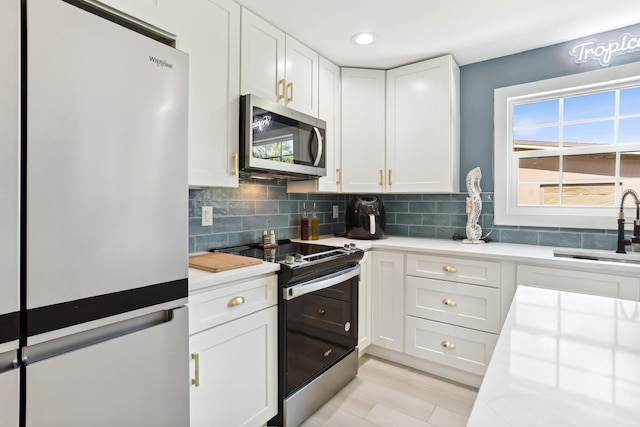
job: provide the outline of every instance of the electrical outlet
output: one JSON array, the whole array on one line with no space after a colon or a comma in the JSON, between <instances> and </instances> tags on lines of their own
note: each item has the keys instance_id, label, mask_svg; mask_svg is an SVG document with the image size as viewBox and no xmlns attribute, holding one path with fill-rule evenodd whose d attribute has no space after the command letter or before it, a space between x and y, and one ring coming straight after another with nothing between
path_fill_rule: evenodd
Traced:
<instances>
[{"instance_id":1,"label":"electrical outlet","mask_svg":"<svg viewBox=\"0 0 640 427\"><path fill-rule=\"evenodd\" d=\"M339 206L337 205L333 205L333 219L339 219Z\"/></svg>"},{"instance_id":2,"label":"electrical outlet","mask_svg":"<svg viewBox=\"0 0 640 427\"><path fill-rule=\"evenodd\" d=\"M213 224L213 207L211 206L203 206L202 209L202 214L201 225L204 226L212 226Z\"/></svg>"}]
</instances>

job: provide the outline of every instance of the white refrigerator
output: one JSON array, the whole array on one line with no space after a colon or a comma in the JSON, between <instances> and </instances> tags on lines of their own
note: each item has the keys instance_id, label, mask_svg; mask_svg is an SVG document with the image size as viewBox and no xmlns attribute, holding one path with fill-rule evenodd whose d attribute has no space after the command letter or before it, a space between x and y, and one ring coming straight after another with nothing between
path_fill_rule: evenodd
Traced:
<instances>
[{"instance_id":1,"label":"white refrigerator","mask_svg":"<svg viewBox=\"0 0 640 427\"><path fill-rule=\"evenodd\" d=\"M187 130L188 55L63 0L26 0L18 18L21 28L19 118L10 132L19 134L13 167L20 177L8 191L17 194L20 202L2 212L2 224L18 211L23 225L12 224L12 231L19 230L17 240L6 246L3 238L1 253L18 254L19 278L0 276L4 283L20 283L20 336L17 362L20 379L19 424L26 426L189 426L188 322L187 318L188 235ZM13 153L16 138L1 141ZM16 373L16 369L5 370L3 375Z\"/></svg>"},{"instance_id":2,"label":"white refrigerator","mask_svg":"<svg viewBox=\"0 0 640 427\"><path fill-rule=\"evenodd\" d=\"M19 39L19 2L0 1L0 426L18 426L20 372L17 366L19 341L19 259L20 243L19 234L20 216L19 205L20 183L19 106L20 87L18 54L20 46Z\"/></svg>"}]
</instances>

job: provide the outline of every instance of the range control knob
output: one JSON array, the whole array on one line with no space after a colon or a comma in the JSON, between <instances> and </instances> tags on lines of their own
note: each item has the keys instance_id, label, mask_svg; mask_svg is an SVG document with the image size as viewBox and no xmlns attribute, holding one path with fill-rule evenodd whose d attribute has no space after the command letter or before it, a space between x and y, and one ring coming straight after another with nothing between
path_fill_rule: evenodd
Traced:
<instances>
[{"instance_id":1,"label":"range control knob","mask_svg":"<svg viewBox=\"0 0 640 427\"><path fill-rule=\"evenodd\" d=\"M299 253L296 253L295 256L295 261L298 262L302 262L303 260L303 255Z\"/></svg>"},{"instance_id":2,"label":"range control knob","mask_svg":"<svg viewBox=\"0 0 640 427\"><path fill-rule=\"evenodd\" d=\"M345 250L349 250L350 249L350 245L349 243L345 243L343 246Z\"/></svg>"},{"instance_id":3,"label":"range control knob","mask_svg":"<svg viewBox=\"0 0 640 427\"><path fill-rule=\"evenodd\" d=\"M354 243L350 243L349 245L351 250L355 250L357 249L357 245Z\"/></svg>"},{"instance_id":4,"label":"range control knob","mask_svg":"<svg viewBox=\"0 0 640 427\"><path fill-rule=\"evenodd\" d=\"M294 256L288 255L285 258L284 263L287 264L294 264L295 260Z\"/></svg>"}]
</instances>

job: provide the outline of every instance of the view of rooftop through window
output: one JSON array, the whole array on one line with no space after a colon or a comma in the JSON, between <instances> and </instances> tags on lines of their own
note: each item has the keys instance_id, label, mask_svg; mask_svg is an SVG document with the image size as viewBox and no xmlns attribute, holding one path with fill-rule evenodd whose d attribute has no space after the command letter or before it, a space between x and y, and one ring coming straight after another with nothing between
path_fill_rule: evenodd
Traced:
<instances>
[{"instance_id":1,"label":"view of rooftop through window","mask_svg":"<svg viewBox=\"0 0 640 427\"><path fill-rule=\"evenodd\" d=\"M623 189L631 188L640 191L640 87L625 87L568 96L543 99L513 105L512 117L512 147L518 162L518 206L615 206Z\"/></svg>"}]
</instances>

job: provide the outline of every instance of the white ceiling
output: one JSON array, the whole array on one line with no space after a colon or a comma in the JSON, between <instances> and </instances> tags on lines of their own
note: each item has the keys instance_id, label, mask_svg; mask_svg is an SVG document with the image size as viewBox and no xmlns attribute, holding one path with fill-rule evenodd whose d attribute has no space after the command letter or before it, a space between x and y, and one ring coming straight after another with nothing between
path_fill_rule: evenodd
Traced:
<instances>
[{"instance_id":1,"label":"white ceiling","mask_svg":"<svg viewBox=\"0 0 640 427\"><path fill-rule=\"evenodd\" d=\"M640 2L635 0L394 0L237 0L237 2L340 66L360 67L386 69L446 54L452 54L459 66L571 40L640 22ZM378 39L370 46L358 46L351 42L351 36L362 31L374 32Z\"/></svg>"}]
</instances>

